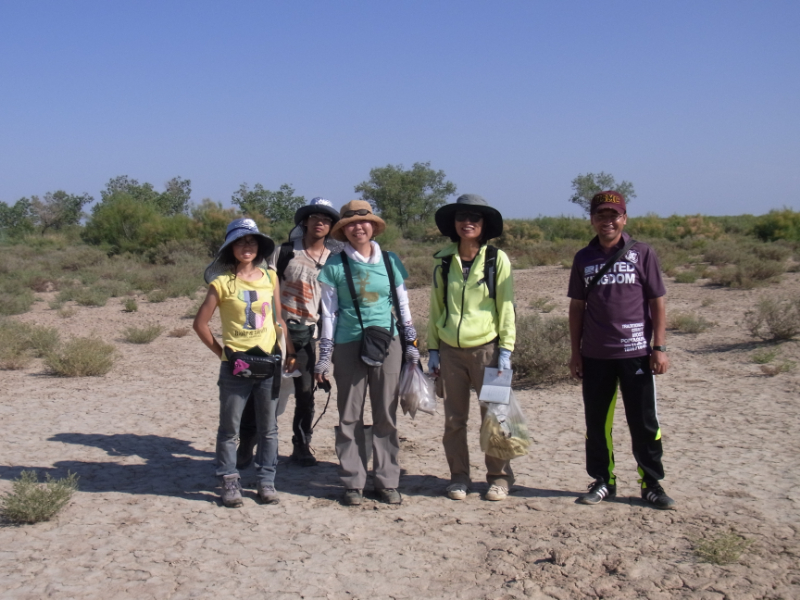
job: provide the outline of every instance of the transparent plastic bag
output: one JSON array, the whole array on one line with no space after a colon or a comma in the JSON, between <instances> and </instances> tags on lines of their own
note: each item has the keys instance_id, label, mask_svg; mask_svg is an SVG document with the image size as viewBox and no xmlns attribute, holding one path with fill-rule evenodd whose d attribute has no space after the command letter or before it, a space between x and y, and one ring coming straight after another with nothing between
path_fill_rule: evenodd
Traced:
<instances>
[{"instance_id":1,"label":"transparent plastic bag","mask_svg":"<svg viewBox=\"0 0 800 600\"><path fill-rule=\"evenodd\" d=\"M415 417L417 410L431 414L435 414L436 402L434 383L423 372L418 363L407 362L404 366L399 385L401 407L404 414L410 414L411 418Z\"/></svg>"},{"instance_id":2,"label":"transparent plastic bag","mask_svg":"<svg viewBox=\"0 0 800 600\"><path fill-rule=\"evenodd\" d=\"M483 452L488 455L500 459L507 460L526 455L532 440L523 414L512 390L508 404L488 403L481 403L487 410L481 427L480 440L480 445Z\"/></svg>"}]
</instances>

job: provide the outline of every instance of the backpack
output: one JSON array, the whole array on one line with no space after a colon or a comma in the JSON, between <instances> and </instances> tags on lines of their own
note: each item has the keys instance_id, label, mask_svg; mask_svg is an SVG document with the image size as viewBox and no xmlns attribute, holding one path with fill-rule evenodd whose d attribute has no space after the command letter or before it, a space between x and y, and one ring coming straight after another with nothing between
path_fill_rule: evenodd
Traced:
<instances>
[{"instance_id":1,"label":"backpack","mask_svg":"<svg viewBox=\"0 0 800 600\"><path fill-rule=\"evenodd\" d=\"M496 301L496 292L497 270L496 265L498 248L488 244L485 255L484 270L484 278L477 283L485 283L488 289L489 297ZM446 256L441 259L441 273L443 285L443 300L445 311L445 322L449 315L449 311L447 301L447 284L449 271L453 256L454 255Z\"/></svg>"},{"instance_id":2,"label":"backpack","mask_svg":"<svg viewBox=\"0 0 800 600\"><path fill-rule=\"evenodd\" d=\"M280 246L278 258L276 262L276 270L279 280L285 280L285 271L289 263L295 256L293 251L294 243L293 241L288 241L281 244Z\"/></svg>"}]
</instances>

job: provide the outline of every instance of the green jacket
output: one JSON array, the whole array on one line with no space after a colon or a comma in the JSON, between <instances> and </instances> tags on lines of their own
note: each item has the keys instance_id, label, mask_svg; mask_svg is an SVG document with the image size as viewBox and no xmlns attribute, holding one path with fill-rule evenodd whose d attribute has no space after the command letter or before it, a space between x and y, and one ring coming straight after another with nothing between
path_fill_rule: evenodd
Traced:
<instances>
[{"instance_id":1,"label":"green jacket","mask_svg":"<svg viewBox=\"0 0 800 600\"><path fill-rule=\"evenodd\" d=\"M435 262L430 300L430 314L428 328L428 349L439 350L440 340L453 347L476 347L490 342L499 336L499 347L513 351L515 343L515 317L513 280L510 260L502 250L498 250L497 261L496 299L490 298L484 279L484 264L486 245L482 246L472 265L466 283L464 279L461 260L459 256L457 243L452 243L434 255ZM445 320L441 271L441 258L449 255L453 255L448 274L448 312Z\"/></svg>"}]
</instances>

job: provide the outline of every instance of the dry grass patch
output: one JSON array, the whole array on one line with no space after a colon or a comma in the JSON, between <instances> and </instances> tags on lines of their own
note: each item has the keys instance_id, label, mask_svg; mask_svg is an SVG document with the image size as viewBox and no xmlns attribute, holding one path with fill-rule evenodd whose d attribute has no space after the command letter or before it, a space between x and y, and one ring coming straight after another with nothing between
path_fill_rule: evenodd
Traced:
<instances>
[{"instance_id":1,"label":"dry grass patch","mask_svg":"<svg viewBox=\"0 0 800 600\"><path fill-rule=\"evenodd\" d=\"M59 376L70 377L97 376L103 375L110 371L116 359L116 350L114 346L96 338L86 337L88 338L74 338L65 344L59 349L48 354L45 358L45 364L52 373Z\"/></svg>"},{"instance_id":2,"label":"dry grass patch","mask_svg":"<svg viewBox=\"0 0 800 600\"><path fill-rule=\"evenodd\" d=\"M58 346L60 339L59 333L56 328L40 326L26 323L21 323L10 319L0 321L0 369L13 370L22 369L29 365L32 359L44 356L51 352Z\"/></svg>"},{"instance_id":3,"label":"dry grass patch","mask_svg":"<svg viewBox=\"0 0 800 600\"><path fill-rule=\"evenodd\" d=\"M744 325L751 335L766 340L788 340L800 333L800 298L788 298L762 297L756 304L753 309L745 313Z\"/></svg>"},{"instance_id":4,"label":"dry grass patch","mask_svg":"<svg viewBox=\"0 0 800 600\"><path fill-rule=\"evenodd\" d=\"M67 477L60 479L53 479L48 472L45 482L39 482L35 471L22 471L19 478L14 480L11 492L4 495L0 501L0 512L5 520L13 523L24 524L30 524L49 520L65 507L77 489L78 476L74 473L68 473Z\"/></svg>"},{"instance_id":5,"label":"dry grass patch","mask_svg":"<svg viewBox=\"0 0 800 600\"><path fill-rule=\"evenodd\" d=\"M708 539L700 539L694 541L694 553L700 561L720 565L730 564L738 561L744 551L748 549L753 541L745 538L732 529L730 531L720 534Z\"/></svg>"},{"instance_id":6,"label":"dry grass patch","mask_svg":"<svg viewBox=\"0 0 800 600\"><path fill-rule=\"evenodd\" d=\"M534 298L530 301L530 307L540 312L545 313L549 313L556 308L556 304L552 300L551 298L542 296Z\"/></svg>"},{"instance_id":7,"label":"dry grass patch","mask_svg":"<svg viewBox=\"0 0 800 600\"><path fill-rule=\"evenodd\" d=\"M523 385L549 383L569 379L570 375L568 366L571 352L569 337L568 319L563 317L553 317L544 319L538 314L519 316L516 325L516 343L512 361L517 383Z\"/></svg>"},{"instance_id":8,"label":"dry grass patch","mask_svg":"<svg viewBox=\"0 0 800 600\"><path fill-rule=\"evenodd\" d=\"M126 298L122 303L124 312L134 312L138 311L138 304L135 298Z\"/></svg>"},{"instance_id":9,"label":"dry grass patch","mask_svg":"<svg viewBox=\"0 0 800 600\"><path fill-rule=\"evenodd\" d=\"M166 301L169 295L164 290L158 289L154 290L147 294L147 298L148 302L155 303L160 303Z\"/></svg>"},{"instance_id":10,"label":"dry grass patch","mask_svg":"<svg viewBox=\"0 0 800 600\"><path fill-rule=\"evenodd\" d=\"M152 324L142 327L128 327L123 332L123 338L126 342L138 344L146 344L151 342L157 338L164 330L163 326L156 324Z\"/></svg>"},{"instance_id":11,"label":"dry grass patch","mask_svg":"<svg viewBox=\"0 0 800 600\"><path fill-rule=\"evenodd\" d=\"M168 335L169 337L180 338L187 336L191 332L191 328L187 327L180 327L174 329L170 331Z\"/></svg>"},{"instance_id":12,"label":"dry grass patch","mask_svg":"<svg viewBox=\"0 0 800 600\"><path fill-rule=\"evenodd\" d=\"M764 364L760 366L760 370L766 375L770 377L776 376L782 373L790 372L796 368L796 363L792 361L785 361L775 364Z\"/></svg>"},{"instance_id":13,"label":"dry grass patch","mask_svg":"<svg viewBox=\"0 0 800 600\"><path fill-rule=\"evenodd\" d=\"M708 320L701 316L690 313L679 313L671 314L668 320L668 329L684 333L701 333L716 325L715 323Z\"/></svg>"}]
</instances>

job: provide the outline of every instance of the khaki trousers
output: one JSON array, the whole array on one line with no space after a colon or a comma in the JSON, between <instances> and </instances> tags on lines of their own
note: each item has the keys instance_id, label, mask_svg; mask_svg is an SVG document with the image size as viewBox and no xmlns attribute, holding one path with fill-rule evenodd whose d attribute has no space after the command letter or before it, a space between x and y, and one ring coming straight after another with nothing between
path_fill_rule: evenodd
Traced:
<instances>
[{"instance_id":1,"label":"khaki trousers","mask_svg":"<svg viewBox=\"0 0 800 600\"><path fill-rule=\"evenodd\" d=\"M467 440L467 427L472 386L480 395L485 367L497 365L499 353L497 343L493 342L472 348L456 348L440 342L440 372L443 382L444 395L445 425L443 444L451 475L451 483L461 483L469 486L471 482L469 452ZM486 480L490 485L495 484L504 486L510 489L514 482L514 476L509 461L485 455L485 463L487 470ZM485 409L481 406L481 420L485 415Z\"/></svg>"},{"instance_id":2,"label":"khaki trousers","mask_svg":"<svg viewBox=\"0 0 800 600\"><path fill-rule=\"evenodd\" d=\"M388 356L381 367L369 367L360 358L361 340L336 345L333 352L334 378L336 382L339 425L336 431L336 450L340 463L340 477L346 489L363 489L366 483L366 448L363 426L365 399L369 390L372 415L372 441L375 484L378 489L398 487L401 468L398 463L399 441L396 425L396 414L398 405L402 350L399 338L395 337L391 343Z\"/></svg>"}]
</instances>

